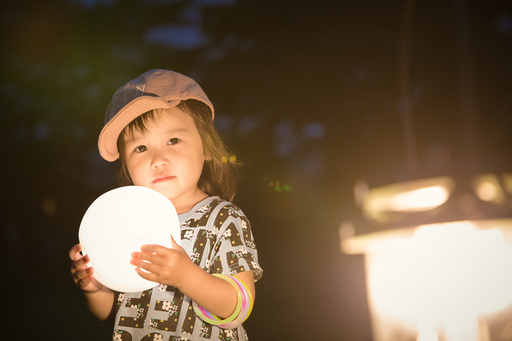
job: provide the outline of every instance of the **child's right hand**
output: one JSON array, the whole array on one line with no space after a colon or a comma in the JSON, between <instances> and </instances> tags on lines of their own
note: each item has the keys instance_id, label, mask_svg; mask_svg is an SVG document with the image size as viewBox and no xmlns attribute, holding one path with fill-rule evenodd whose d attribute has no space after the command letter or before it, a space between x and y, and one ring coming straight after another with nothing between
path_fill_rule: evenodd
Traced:
<instances>
[{"instance_id":1,"label":"child's right hand","mask_svg":"<svg viewBox=\"0 0 512 341\"><path fill-rule=\"evenodd\" d=\"M71 248L69 252L69 256L71 260L71 274L75 284L79 287L85 292L89 293L93 293L99 291L103 288L103 285L96 280L93 275L94 271L92 267L88 267L87 265L90 261L88 255L83 256L80 252L83 249L79 243Z\"/></svg>"}]
</instances>

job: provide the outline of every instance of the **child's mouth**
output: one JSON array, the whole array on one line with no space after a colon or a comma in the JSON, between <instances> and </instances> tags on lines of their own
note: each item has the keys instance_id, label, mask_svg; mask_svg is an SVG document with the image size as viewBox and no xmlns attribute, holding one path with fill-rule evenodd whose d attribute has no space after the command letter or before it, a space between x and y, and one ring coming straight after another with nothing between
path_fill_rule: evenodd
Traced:
<instances>
[{"instance_id":1,"label":"child's mouth","mask_svg":"<svg viewBox=\"0 0 512 341\"><path fill-rule=\"evenodd\" d=\"M153 179L153 183L159 183L169 181L174 179L175 177L176 176L163 175L165 176L161 176L157 177L154 181Z\"/></svg>"}]
</instances>

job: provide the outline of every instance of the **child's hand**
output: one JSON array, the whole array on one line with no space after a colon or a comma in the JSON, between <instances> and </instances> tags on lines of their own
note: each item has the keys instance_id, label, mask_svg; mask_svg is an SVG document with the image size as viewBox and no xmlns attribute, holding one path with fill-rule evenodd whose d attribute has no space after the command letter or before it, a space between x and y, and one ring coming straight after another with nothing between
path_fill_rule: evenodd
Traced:
<instances>
[{"instance_id":1,"label":"child's hand","mask_svg":"<svg viewBox=\"0 0 512 341\"><path fill-rule=\"evenodd\" d=\"M87 267L87 265L90 261L88 255L82 256L79 252L83 249L79 243L71 248L69 252L69 256L72 261L71 266L71 274L76 285L80 287L84 292L91 293L96 292L102 289L103 285L96 280L93 275L94 272L92 267Z\"/></svg>"},{"instance_id":2,"label":"child's hand","mask_svg":"<svg viewBox=\"0 0 512 341\"><path fill-rule=\"evenodd\" d=\"M172 237L172 248L168 248L160 245L145 245L141 246L141 252L133 252L130 264L137 266L136 271L142 278L159 283L174 286L180 288L184 283L193 267L197 267L192 261L182 247L178 245Z\"/></svg>"}]
</instances>

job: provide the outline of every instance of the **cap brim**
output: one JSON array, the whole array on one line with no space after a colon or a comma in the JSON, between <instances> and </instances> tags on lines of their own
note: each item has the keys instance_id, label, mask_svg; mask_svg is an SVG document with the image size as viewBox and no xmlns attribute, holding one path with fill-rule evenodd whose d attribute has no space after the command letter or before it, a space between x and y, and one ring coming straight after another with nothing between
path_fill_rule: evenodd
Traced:
<instances>
[{"instance_id":1,"label":"cap brim","mask_svg":"<svg viewBox=\"0 0 512 341\"><path fill-rule=\"evenodd\" d=\"M98 144L100 155L106 160L112 162L119 158L119 153L117 147L117 140L122 130L132 121L139 116L151 110L165 108L170 108L179 104L182 100L173 100L168 102L159 97L147 96L140 96L131 101L125 106L111 119L107 122L100 133Z\"/></svg>"}]
</instances>

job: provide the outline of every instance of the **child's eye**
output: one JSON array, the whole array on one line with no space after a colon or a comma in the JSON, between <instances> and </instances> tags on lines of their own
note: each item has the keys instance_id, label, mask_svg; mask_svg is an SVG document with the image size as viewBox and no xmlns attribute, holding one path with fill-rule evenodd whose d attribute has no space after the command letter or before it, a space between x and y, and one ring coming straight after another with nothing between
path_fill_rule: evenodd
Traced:
<instances>
[{"instance_id":1,"label":"child's eye","mask_svg":"<svg viewBox=\"0 0 512 341\"><path fill-rule=\"evenodd\" d=\"M179 141L179 139L177 138L172 138L168 140L168 144L173 145L177 144Z\"/></svg>"},{"instance_id":2,"label":"child's eye","mask_svg":"<svg viewBox=\"0 0 512 341\"><path fill-rule=\"evenodd\" d=\"M135 151L141 153L147 150L147 147L143 145L139 146L138 145L135 149Z\"/></svg>"}]
</instances>

